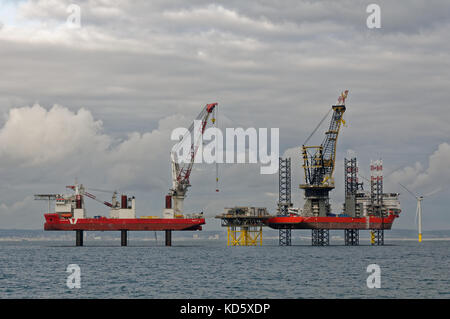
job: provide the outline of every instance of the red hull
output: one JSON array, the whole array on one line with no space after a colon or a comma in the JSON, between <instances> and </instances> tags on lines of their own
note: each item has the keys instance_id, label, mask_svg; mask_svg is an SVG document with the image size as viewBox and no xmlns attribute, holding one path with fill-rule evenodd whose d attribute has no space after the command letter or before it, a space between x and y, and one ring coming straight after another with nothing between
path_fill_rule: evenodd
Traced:
<instances>
[{"instance_id":1,"label":"red hull","mask_svg":"<svg viewBox=\"0 0 450 319\"><path fill-rule=\"evenodd\" d=\"M371 217L356 218L348 217L312 217L290 216L284 216L274 217L267 220L266 223L269 227L276 229L391 229L393 223L397 215L390 215L384 218L371 216Z\"/></svg>"},{"instance_id":2,"label":"red hull","mask_svg":"<svg viewBox=\"0 0 450 319\"><path fill-rule=\"evenodd\" d=\"M44 225L44 230L70 231L72 230L101 231L117 231L121 230L140 231L151 231L174 230L201 230L203 225L206 223L204 218L187 219L189 218L171 219L156 218L154 219L113 219L104 217L98 218L85 218L81 219L67 218L61 218L56 214L44 214L46 221Z\"/></svg>"}]
</instances>

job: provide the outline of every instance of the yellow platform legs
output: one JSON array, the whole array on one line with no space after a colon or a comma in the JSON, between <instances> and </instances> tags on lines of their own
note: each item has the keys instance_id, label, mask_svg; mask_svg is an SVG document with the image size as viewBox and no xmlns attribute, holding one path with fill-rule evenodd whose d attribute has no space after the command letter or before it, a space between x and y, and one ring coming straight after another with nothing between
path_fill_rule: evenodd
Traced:
<instances>
[{"instance_id":1,"label":"yellow platform legs","mask_svg":"<svg viewBox=\"0 0 450 319\"><path fill-rule=\"evenodd\" d=\"M384 230L382 229L378 229L374 230L371 230L370 235L370 239L371 245L384 245Z\"/></svg>"},{"instance_id":2,"label":"yellow platform legs","mask_svg":"<svg viewBox=\"0 0 450 319\"><path fill-rule=\"evenodd\" d=\"M261 247L262 245L262 226L243 226L239 227L233 226L228 226L227 229L228 236L227 245L230 246L258 246L258 242Z\"/></svg>"}]
</instances>

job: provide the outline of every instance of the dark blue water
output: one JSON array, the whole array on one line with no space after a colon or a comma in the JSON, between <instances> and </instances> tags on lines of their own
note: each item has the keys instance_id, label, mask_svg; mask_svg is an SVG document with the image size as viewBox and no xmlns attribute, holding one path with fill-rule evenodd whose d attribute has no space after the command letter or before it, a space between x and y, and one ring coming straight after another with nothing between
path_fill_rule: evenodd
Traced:
<instances>
[{"instance_id":1,"label":"dark blue water","mask_svg":"<svg viewBox=\"0 0 450 319\"><path fill-rule=\"evenodd\" d=\"M212 241L205 240L175 241L172 247L158 246L149 241L130 240L130 247L120 247L117 241L96 241L86 242L84 247L74 247L74 241L0 242L0 298L7 298L450 298L450 274L449 269L450 241L427 241L420 244L414 241L389 241L386 246L371 247L364 241L357 247L346 247L341 244L327 247L312 247L306 240L298 245L289 247L278 247L276 240L265 240L263 247L226 247L226 240ZM67 275L66 269L69 264L78 264L81 269L81 289L69 289L66 285ZM365 271L369 264L378 264L381 269L381 289L369 289L365 283L369 274Z\"/></svg>"}]
</instances>

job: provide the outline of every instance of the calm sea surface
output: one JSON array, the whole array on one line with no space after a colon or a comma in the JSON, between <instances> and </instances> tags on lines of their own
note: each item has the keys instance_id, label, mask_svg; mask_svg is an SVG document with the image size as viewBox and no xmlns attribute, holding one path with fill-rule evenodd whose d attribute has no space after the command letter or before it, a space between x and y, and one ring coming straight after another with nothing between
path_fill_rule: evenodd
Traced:
<instances>
[{"instance_id":1,"label":"calm sea surface","mask_svg":"<svg viewBox=\"0 0 450 319\"><path fill-rule=\"evenodd\" d=\"M449 269L450 241L426 241L420 244L414 241L387 240L386 246L371 247L367 241L356 247L345 247L340 243L327 247L312 247L307 240L296 242L295 246L279 248L276 239L266 239L263 247L226 247L226 240L178 240L174 238L172 247L165 247L160 243L130 239L129 247L120 247L119 241L86 241L84 247L74 247L74 241L0 241L0 298L450 298L450 273ZM366 281L369 274L365 270L369 264L378 264L381 269L381 289L367 289ZM65 271L69 264L79 264L81 271L81 289L70 289L65 285L69 274Z\"/></svg>"}]
</instances>

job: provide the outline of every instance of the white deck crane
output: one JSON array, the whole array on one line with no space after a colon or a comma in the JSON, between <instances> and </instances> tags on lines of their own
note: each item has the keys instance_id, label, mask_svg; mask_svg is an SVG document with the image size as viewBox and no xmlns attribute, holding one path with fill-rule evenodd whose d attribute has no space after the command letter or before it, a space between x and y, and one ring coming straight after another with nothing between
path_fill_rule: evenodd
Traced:
<instances>
[{"instance_id":1,"label":"white deck crane","mask_svg":"<svg viewBox=\"0 0 450 319\"><path fill-rule=\"evenodd\" d=\"M110 208L110 218L136 218L136 211L135 200L134 196L130 198L127 198L127 195L122 194L120 197L120 203L117 199L117 191L109 191L91 188L90 190L103 192L108 193L112 193L112 199L111 203L99 199L94 195L86 191L86 189L83 184L74 183L76 184L65 187L71 189L75 192L75 203L74 216L78 218L86 218L86 214L84 202L84 196L85 196L105 205ZM130 206L128 202L132 202Z\"/></svg>"},{"instance_id":2,"label":"white deck crane","mask_svg":"<svg viewBox=\"0 0 450 319\"><path fill-rule=\"evenodd\" d=\"M100 200L94 195L90 193L88 193L83 185L84 184L79 184L75 183L75 185L66 186L66 187L75 191L75 196L80 196L82 197L80 197L83 203L84 203L82 196L87 196L88 197L111 208L114 206L110 203L105 201ZM114 199L116 195L116 193L114 193L113 198Z\"/></svg>"},{"instance_id":3,"label":"white deck crane","mask_svg":"<svg viewBox=\"0 0 450 319\"><path fill-rule=\"evenodd\" d=\"M210 117L213 125L217 124L216 109L218 103L212 103L206 105L177 144L172 148L171 155L172 187L166 197L166 204L163 215L164 218L183 218L183 205L187 190L191 186L189 178L193 167L198 149L203 142L203 133L204 133ZM180 149L185 149L188 144L190 148L189 154L182 154L186 156L182 159L178 156ZM216 170L216 183L218 182L217 169ZM172 200L173 202L173 209L172 206Z\"/></svg>"}]
</instances>

